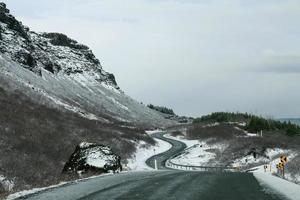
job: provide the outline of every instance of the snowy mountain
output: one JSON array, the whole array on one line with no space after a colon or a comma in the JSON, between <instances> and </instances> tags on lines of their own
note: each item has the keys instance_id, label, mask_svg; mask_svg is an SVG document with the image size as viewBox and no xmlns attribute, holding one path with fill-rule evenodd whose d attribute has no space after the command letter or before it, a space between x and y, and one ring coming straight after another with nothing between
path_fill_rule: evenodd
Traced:
<instances>
[{"instance_id":1,"label":"snowy mountain","mask_svg":"<svg viewBox=\"0 0 300 200\"><path fill-rule=\"evenodd\" d=\"M125 162L133 156L140 144L155 145L155 141L145 133L145 129L162 127L174 124L174 121L166 119L157 112L148 108L125 94L117 85L114 75L103 70L99 61L88 47L77 42L60 33L35 33L12 16L4 3L0 3L0 131L0 199L8 193L39 186L45 186L67 180L79 178L62 173L65 165L74 151L75 146L83 142L102 145L111 149L122 159L117 162ZM95 154L93 148L89 154L99 163L110 160L111 156Z\"/></svg>"},{"instance_id":2,"label":"snowy mountain","mask_svg":"<svg viewBox=\"0 0 300 200\"><path fill-rule=\"evenodd\" d=\"M36 101L52 106L66 109L89 119L110 123L117 121L124 123L132 123L139 126L155 127L174 123L172 121L166 120L159 114L134 100L122 92L116 82L114 75L103 70L99 61L88 47L60 33L35 33L12 16L4 3L0 3L0 62L1 66L0 71L0 79L10 83L10 89L20 89Z\"/></svg>"}]
</instances>

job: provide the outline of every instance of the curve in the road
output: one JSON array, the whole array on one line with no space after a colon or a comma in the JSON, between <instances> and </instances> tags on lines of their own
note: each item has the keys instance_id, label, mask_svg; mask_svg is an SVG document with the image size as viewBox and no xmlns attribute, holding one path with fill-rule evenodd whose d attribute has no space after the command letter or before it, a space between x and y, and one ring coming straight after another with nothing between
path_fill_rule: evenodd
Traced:
<instances>
[{"instance_id":1,"label":"curve in the road","mask_svg":"<svg viewBox=\"0 0 300 200\"><path fill-rule=\"evenodd\" d=\"M168 138L167 138L162 135L166 134L162 132L158 133L156 133L152 135L152 137L165 141L171 144L172 146L169 150L153 156L146 160L146 164L152 168L154 169L155 167L155 161L156 159L158 169L170 169L165 166L166 161L175 155L179 154L181 152L187 147L185 143L175 140Z\"/></svg>"},{"instance_id":2,"label":"curve in the road","mask_svg":"<svg viewBox=\"0 0 300 200\"><path fill-rule=\"evenodd\" d=\"M21 199L38 200L112 200L116 199L141 200L156 200L160 199L167 200L181 199L188 200L196 200L200 199L207 200L267 200L283 200L285 198L275 193L266 193L257 181L252 174L242 173L214 173L204 172L168 170L154 170L152 171L147 171L123 173L117 175L105 176L92 179L63 187L57 188L40 193L36 195L32 195Z\"/></svg>"},{"instance_id":3,"label":"curve in the road","mask_svg":"<svg viewBox=\"0 0 300 200\"><path fill-rule=\"evenodd\" d=\"M132 199L153 200L159 199L170 200L178 199L195 200L199 199L208 200L215 200L219 199L228 200L267 200L282 200L286 198L271 190L267 193L263 187L258 182L252 174L244 173L217 173L190 171L166 170L165 164L166 160L184 150L187 146L183 143L178 141L163 137L163 133L156 133L154 137L168 142L172 144L172 148L165 152L154 156L147 160L147 164L154 168L154 160L157 160L158 168L163 170L157 170L134 172L130 172L113 175L103 176L53 189L25 197L19 199L40 200L106 200L123 199L134 200Z\"/></svg>"}]
</instances>

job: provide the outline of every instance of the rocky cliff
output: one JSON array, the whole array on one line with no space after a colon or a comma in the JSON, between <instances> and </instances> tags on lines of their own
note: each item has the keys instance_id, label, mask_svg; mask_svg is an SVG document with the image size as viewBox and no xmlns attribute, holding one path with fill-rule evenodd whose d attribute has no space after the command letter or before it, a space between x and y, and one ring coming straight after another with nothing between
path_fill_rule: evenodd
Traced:
<instances>
[{"instance_id":1,"label":"rocky cliff","mask_svg":"<svg viewBox=\"0 0 300 200\"><path fill-rule=\"evenodd\" d=\"M163 126L173 123L165 119L156 112L137 102L125 94L119 87L116 82L114 75L103 70L99 61L88 47L76 41L61 33L36 33L25 26L12 15L4 3L0 3L0 62L1 66L0 71L0 77L3 81L10 82L14 82L15 89L20 89L34 100L44 104L69 110L89 119L109 122L116 121L124 123L132 123L137 126L146 126L150 127Z\"/></svg>"}]
</instances>

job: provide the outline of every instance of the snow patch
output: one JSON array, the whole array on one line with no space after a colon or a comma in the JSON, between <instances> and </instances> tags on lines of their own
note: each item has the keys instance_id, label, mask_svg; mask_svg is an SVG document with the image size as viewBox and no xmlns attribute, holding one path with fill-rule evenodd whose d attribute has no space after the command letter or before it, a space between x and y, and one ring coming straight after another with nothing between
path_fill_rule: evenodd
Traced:
<instances>
[{"instance_id":1,"label":"snow patch","mask_svg":"<svg viewBox=\"0 0 300 200\"><path fill-rule=\"evenodd\" d=\"M128 161L127 168L130 170L153 170L152 168L147 165L145 163L147 159L157 154L164 152L168 150L173 146L167 142L154 138L156 142L156 144L155 146L151 146L142 141L138 144L136 152L131 159L128 159Z\"/></svg>"},{"instance_id":2,"label":"snow patch","mask_svg":"<svg viewBox=\"0 0 300 200\"><path fill-rule=\"evenodd\" d=\"M105 88L109 90L114 91L116 93L121 94L122 92L111 85L107 84L104 82L102 82L101 85Z\"/></svg>"},{"instance_id":3,"label":"snow patch","mask_svg":"<svg viewBox=\"0 0 300 200\"><path fill-rule=\"evenodd\" d=\"M129 110L129 108L123 105L112 97L106 97L109 99L115 104L121 108L127 111Z\"/></svg>"},{"instance_id":4,"label":"snow patch","mask_svg":"<svg viewBox=\"0 0 300 200\"><path fill-rule=\"evenodd\" d=\"M57 184L46 187L38 188L32 188L34 189L20 191L9 195L6 200L13 200L18 199L21 197L25 197L29 195L41 192L51 189L57 188L74 183L78 183L79 182L96 178L105 176L109 176L114 175L112 172L110 173L104 174L92 176L86 178L78 179L74 181L66 182L61 182ZM121 171L120 173L122 173Z\"/></svg>"},{"instance_id":5,"label":"snow patch","mask_svg":"<svg viewBox=\"0 0 300 200\"><path fill-rule=\"evenodd\" d=\"M260 156L256 158L254 158L252 154L250 155L245 156L241 158L239 158L233 161L232 164L233 167L247 167L247 165L252 164L256 164L263 163L268 164L272 163L272 167L270 168L276 169L276 164L280 163L278 157L283 154L287 155L291 155L287 158L291 159L292 153L290 150L288 150L277 148L272 149L268 148L267 150L266 148L265 156ZM259 166L261 167L259 168L263 170L263 166Z\"/></svg>"},{"instance_id":6,"label":"snow patch","mask_svg":"<svg viewBox=\"0 0 300 200\"><path fill-rule=\"evenodd\" d=\"M93 143L85 142L81 142L79 145L80 148L86 148L92 145L93 145Z\"/></svg>"},{"instance_id":7,"label":"snow patch","mask_svg":"<svg viewBox=\"0 0 300 200\"><path fill-rule=\"evenodd\" d=\"M294 200L299 200L300 194L300 185L298 185L296 184L280 178L278 177L272 176L271 174L262 172L254 172L253 174L262 186L263 187L267 189L267 191L269 191L268 188L270 188L275 191L277 191L289 199Z\"/></svg>"},{"instance_id":8,"label":"snow patch","mask_svg":"<svg viewBox=\"0 0 300 200\"><path fill-rule=\"evenodd\" d=\"M177 136L175 137L169 134L165 134L164 137L175 140L178 140L186 144L187 148L188 148L195 145L200 144L199 140L189 140L184 138L184 136Z\"/></svg>"},{"instance_id":9,"label":"snow patch","mask_svg":"<svg viewBox=\"0 0 300 200\"><path fill-rule=\"evenodd\" d=\"M149 135L153 135L152 134L163 132L162 131L161 129L157 129L155 130L148 130L144 131Z\"/></svg>"},{"instance_id":10,"label":"snow patch","mask_svg":"<svg viewBox=\"0 0 300 200\"><path fill-rule=\"evenodd\" d=\"M214 123L201 126L204 127L212 127L219 126L221 124L217 122Z\"/></svg>"},{"instance_id":11,"label":"snow patch","mask_svg":"<svg viewBox=\"0 0 300 200\"><path fill-rule=\"evenodd\" d=\"M216 154L211 150L217 150L222 152L227 148L227 144L218 143L211 145L208 144L207 141L192 140L188 140L180 136L175 137L170 135L171 134L166 134L165 137L168 138L181 141L187 145L187 147L183 152L183 153L176 157L170 160L173 164L183 165L200 166L215 166L219 164L214 161L212 161L216 158Z\"/></svg>"},{"instance_id":12,"label":"snow patch","mask_svg":"<svg viewBox=\"0 0 300 200\"><path fill-rule=\"evenodd\" d=\"M1 175L0 176L0 185L4 190L9 192L12 191L15 185L13 181L6 178L5 176Z\"/></svg>"}]
</instances>

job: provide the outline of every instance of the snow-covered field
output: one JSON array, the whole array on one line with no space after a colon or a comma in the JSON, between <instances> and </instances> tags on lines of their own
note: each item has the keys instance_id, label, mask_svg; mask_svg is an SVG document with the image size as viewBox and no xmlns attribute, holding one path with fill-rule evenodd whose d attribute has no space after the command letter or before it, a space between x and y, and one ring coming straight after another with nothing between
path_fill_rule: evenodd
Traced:
<instances>
[{"instance_id":1,"label":"snow-covered field","mask_svg":"<svg viewBox=\"0 0 300 200\"><path fill-rule=\"evenodd\" d=\"M127 166L128 170L149 170L153 169L146 165L146 160L152 156L166 151L172 147L169 143L158 139L156 139L154 140L158 143L154 146L144 145L146 144L141 142L140 144L139 144L136 152L132 159L129 159L128 162Z\"/></svg>"},{"instance_id":2,"label":"snow-covered field","mask_svg":"<svg viewBox=\"0 0 300 200\"><path fill-rule=\"evenodd\" d=\"M290 159L295 156L294 155L290 150L288 150L276 148L274 149L266 149L265 157L263 157L261 156L255 159L252 154L250 155L245 156L241 158L237 159L232 162L232 166L237 167L247 167L247 165L252 164L258 164L263 163L268 164L272 163L272 165L276 167L276 164L280 163L278 159L275 159L281 156L279 155L290 155L289 158Z\"/></svg>"},{"instance_id":3,"label":"snow-covered field","mask_svg":"<svg viewBox=\"0 0 300 200\"><path fill-rule=\"evenodd\" d=\"M180 155L170 160L173 164L187 165L198 166L213 166L217 164L214 160L216 156L216 155L213 151L217 150L222 152L226 147L226 144L222 144L216 143L218 144L208 145L206 141L192 140L188 140L180 136L175 137L170 135L171 134L166 134L165 137L172 139L178 140L186 144L187 145L187 149Z\"/></svg>"}]
</instances>

